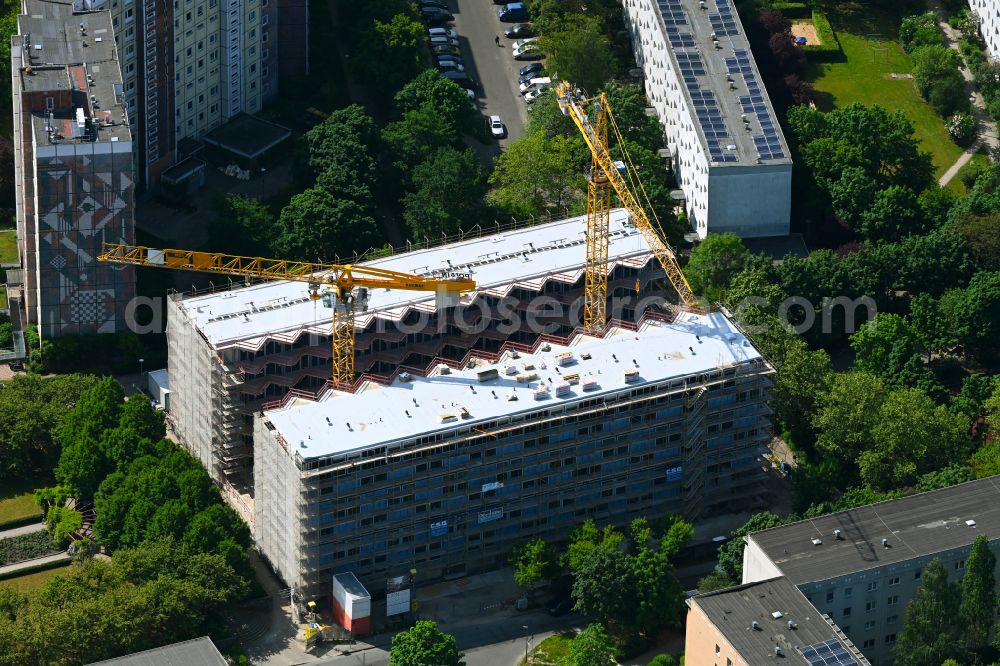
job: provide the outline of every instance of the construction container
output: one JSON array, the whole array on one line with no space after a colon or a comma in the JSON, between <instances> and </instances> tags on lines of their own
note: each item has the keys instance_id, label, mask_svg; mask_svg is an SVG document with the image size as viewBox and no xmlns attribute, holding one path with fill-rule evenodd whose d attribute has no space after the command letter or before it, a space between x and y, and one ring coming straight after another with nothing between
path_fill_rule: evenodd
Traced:
<instances>
[{"instance_id":1,"label":"construction container","mask_svg":"<svg viewBox=\"0 0 1000 666\"><path fill-rule=\"evenodd\" d=\"M371 596L353 573L342 573L334 575L332 587L333 607L333 614L337 623L356 636L363 636L369 634L371 630Z\"/></svg>"}]
</instances>

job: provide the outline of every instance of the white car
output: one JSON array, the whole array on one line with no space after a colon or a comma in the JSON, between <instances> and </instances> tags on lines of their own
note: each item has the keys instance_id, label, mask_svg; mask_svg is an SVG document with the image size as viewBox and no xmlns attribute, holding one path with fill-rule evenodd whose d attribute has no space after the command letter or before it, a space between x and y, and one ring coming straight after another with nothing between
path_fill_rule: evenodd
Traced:
<instances>
[{"instance_id":1,"label":"white car","mask_svg":"<svg viewBox=\"0 0 1000 666\"><path fill-rule=\"evenodd\" d=\"M512 47L512 51L517 51L522 49L527 44L537 41L537 38L527 38L513 42Z\"/></svg>"},{"instance_id":2,"label":"white car","mask_svg":"<svg viewBox=\"0 0 1000 666\"><path fill-rule=\"evenodd\" d=\"M498 115L491 115L489 118L489 124L492 135L496 138L503 138L506 134L506 130L501 119Z\"/></svg>"},{"instance_id":3,"label":"white car","mask_svg":"<svg viewBox=\"0 0 1000 666\"><path fill-rule=\"evenodd\" d=\"M545 93L547 89L535 89L526 93L524 96L525 101L530 104L534 101L540 96Z\"/></svg>"},{"instance_id":4,"label":"white car","mask_svg":"<svg viewBox=\"0 0 1000 666\"><path fill-rule=\"evenodd\" d=\"M448 37L454 39L458 39L458 33L454 29L439 27L428 28L428 36L431 37L439 36Z\"/></svg>"}]
</instances>

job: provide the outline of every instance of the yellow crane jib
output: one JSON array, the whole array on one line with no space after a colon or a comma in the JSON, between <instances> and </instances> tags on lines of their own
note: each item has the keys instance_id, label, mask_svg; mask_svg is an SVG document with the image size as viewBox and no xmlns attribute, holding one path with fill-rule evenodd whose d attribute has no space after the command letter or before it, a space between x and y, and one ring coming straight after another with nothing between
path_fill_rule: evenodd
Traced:
<instances>
[{"instance_id":1,"label":"yellow crane jib","mask_svg":"<svg viewBox=\"0 0 1000 666\"><path fill-rule=\"evenodd\" d=\"M587 98L569 82L561 81L556 86L557 99L563 114L570 117L579 130L592 154L592 164L588 187L586 287L585 291L584 326L592 331L604 328L607 291L607 264L609 233L610 189L614 190L623 206L657 258L678 295L682 304L690 308L698 308L699 302L682 271L674 251L662 238L623 176L620 163L616 164L610 152L607 135L609 121L614 128L616 136L621 139L605 94ZM594 119L589 116L586 109L590 105L594 111Z\"/></svg>"},{"instance_id":2,"label":"yellow crane jib","mask_svg":"<svg viewBox=\"0 0 1000 666\"><path fill-rule=\"evenodd\" d=\"M98 261L130 265L202 272L274 280L286 280L306 283L311 299L328 301L320 290L328 292L334 297L329 304L332 308L332 382L340 388L350 388L354 383L355 311L358 306L365 307L368 289L381 288L435 293L445 297L445 302L453 302L458 295L475 289L477 284L466 275L432 278L369 266L314 263L174 249L161 249L134 245L103 243Z\"/></svg>"}]
</instances>

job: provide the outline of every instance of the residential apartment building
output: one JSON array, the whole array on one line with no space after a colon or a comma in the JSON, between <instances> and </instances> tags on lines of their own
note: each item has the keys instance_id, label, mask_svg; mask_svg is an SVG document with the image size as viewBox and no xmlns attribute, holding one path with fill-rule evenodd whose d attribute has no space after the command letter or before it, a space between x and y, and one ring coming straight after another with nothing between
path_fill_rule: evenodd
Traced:
<instances>
[{"instance_id":1,"label":"residential apartment building","mask_svg":"<svg viewBox=\"0 0 1000 666\"><path fill-rule=\"evenodd\" d=\"M970 9L980 18L980 31L986 44L989 55L994 59L1000 59L1000 2L996 0L969 0Z\"/></svg>"},{"instance_id":2,"label":"residential apartment building","mask_svg":"<svg viewBox=\"0 0 1000 666\"><path fill-rule=\"evenodd\" d=\"M254 481L253 414L294 396L320 397L331 375L330 311L309 298L302 283L275 282L208 294L173 296L168 303L167 331L171 404L168 418L183 442L206 466L251 524ZM585 218L577 218L495 233L442 246L378 259L365 264L432 277L460 271L478 282L476 292L466 295L457 306L438 309L434 296L416 292L371 290L366 310L356 315L356 369L363 378L388 383L402 371L424 375L442 362L461 364L476 356L536 344L541 332L566 337L577 327L584 284ZM666 288L663 270L623 209L612 211L609 256L609 316L634 323L647 308L658 308Z\"/></svg>"},{"instance_id":3,"label":"residential apartment building","mask_svg":"<svg viewBox=\"0 0 1000 666\"><path fill-rule=\"evenodd\" d=\"M792 167L790 153L754 61L745 32L731 0L623 0L637 64L643 69L646 96L663 125L677 181L685 196L687 214L693 230L703 238L709 233L733 232L743 237L779 236L789 234Z\"/></svg>"},{"instance_id":4,"label":"residential apartment building","mask_svg":"<svg viewBox=\"0 0 1000 666\"><path fill-rule=\"evenodd\" d=\"M758 666L777 659L794 666L871 666L869 662L828 616L821 614L787 578L780 577L695 596L687 600L689 611L686 619L685 658L687 663L718 666Z\"/></svg>"},{"instance_id":5,"label":"residential apartment building","mask_svg":"<svg viewBox=\"0 0 1000 666\"><path fill-rule=\"evenodd\" d=\"M932 559L939 559L953 578L960 578L973 540L980 534L990 535L990 548L1000 555L1000 477L990 477L947 488L866 506L749 534L745 539L743 583L751 583L783 576L800 590L818 611L830 617L875 666L892 666L894 644L901 628L905 609L919 588L922 570Z\"/></svg>"},{"instance_id":6,"label":"residential apartment building","mask_svg":"<svg viewBox=\"0 0 1000 666\"><path fill-rule=\"evenodd\" d=\"M386 579L415 570L419 582L501 566L514 542L538 536L557 541L588 518L625 527L633 517L678 513L691 520L766 503L764 454L769 437L770 366L723 313L655 316L651 313L634 325L615 325L604 335L549 336L528 347L479 356L472 362L442 364L425 376L399 374L389 384L365 381L355 393L329 392L319 401L297 398L255 416L254 537L257 545L287 583L307 597L328 595L333 574L352 571L369 590L384 591Z\"/></svg>"},{"instance_id":7,"label":"residential apartment building","mask_svg":"<svg viewBox=\"0 0 1000 666\"><path fill-rule=\"evenodd\" d=\"M134 191L133 147L111 17L107 11L76 11L72 2L26 0L11 45L17 234L18 249L23 271L23 296L27 323L36 324L42 337L126 331L125 312L135 290L134 268L100 264L95 260L103 242L134 243Z\"/></svg>"},{"instance_id":8,"label":"residential apartment building","mask_svg":"<svg viewBox=\"0 0 1000 666\"><path fill-rule=\"evenodd\" d=\"M258 113L264 102L277 96L280 58L287 58L292 71L288 76L307 74L308 3L273 0L76 0L78 4L110 10L118 38L118 50L123 72L125 101L132 121L132 131L138 138L136 154L141 186L154 186L159 175L176 161L178 145L183 139L199 137L241 113Z\"/></svg>"}]
</instances>

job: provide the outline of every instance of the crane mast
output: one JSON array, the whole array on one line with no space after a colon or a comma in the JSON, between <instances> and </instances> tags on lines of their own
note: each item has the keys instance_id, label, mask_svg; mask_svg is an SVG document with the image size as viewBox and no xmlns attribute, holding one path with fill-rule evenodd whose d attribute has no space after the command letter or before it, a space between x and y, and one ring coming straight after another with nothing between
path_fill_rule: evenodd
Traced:
<instances>
[{"instance_id":1,"label":"crane mast","mask_svg":"<svg viewBox=\"0 0 1000 666\"><path fill-rule=\"evenodd\" d=\"M609 231L610 192L612 188L660 263L684 306L698 308L698 300L685 277L674 252L662 238L616 166L608 145L607 126L611 111L605 93L588 99L574 89L571 83L563 81L556 86L556 95L562 112L570 117L579 130L592 154L592 164L588 187L586 288L584 314L584 327L589 330L602 330L606 322L607 266ZM585 109L590 104L594 105L597 117L592 122Z\"/></svg>"},{"instance_id":2,"label":"crane mast","mask_svg":"<svg viewBox=\"0 0 1000 666\"><path fill-rule=\"evenodd\" d=\"M475 282L466 278L446 279L431 278L369 266L328 264L171 249L161 249L132 245L104 243L97 260L104 262L210 273L229 276L302 282L306 284L311 300L329 300L332 307L331 355L332 369L331 381L336 388L351 390L355 377L355 312L367 308L367 290L377 288L429 292L451 297L475 289Z\"/></svg>"}]
</instances>

